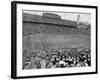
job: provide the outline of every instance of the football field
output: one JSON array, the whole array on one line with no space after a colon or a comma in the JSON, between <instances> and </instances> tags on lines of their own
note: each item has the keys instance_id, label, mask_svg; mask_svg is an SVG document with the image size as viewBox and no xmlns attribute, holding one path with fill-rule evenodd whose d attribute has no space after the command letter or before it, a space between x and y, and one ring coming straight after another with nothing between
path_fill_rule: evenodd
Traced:
<instances>
[{"instance_id":1,"label":"football field","mask_svg":"<svg viewBox=\"0 0 100 80\"><path fill-rule=\"evenodd\" d=\"M34 34L36 35L31 35L24 37L24 43L23 43L25 48L33 49L37 50L35 49L42 50L47 50L55 48L64 48L71 47L69 48L83 47L90 47L90 37L82 34L75 34L61 35L57 35L43 34Z\"/></svg>"}]
</instances>

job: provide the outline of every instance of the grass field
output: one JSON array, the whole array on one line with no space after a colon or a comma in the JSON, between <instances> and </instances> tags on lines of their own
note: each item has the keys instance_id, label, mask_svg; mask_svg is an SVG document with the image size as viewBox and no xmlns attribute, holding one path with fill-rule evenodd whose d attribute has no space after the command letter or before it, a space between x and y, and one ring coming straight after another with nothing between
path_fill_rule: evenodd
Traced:
<instances>
[{"instance_id":1,"label":"grass field","mask_svg":"<svg viewBox=\"0 0 100 80\"><path fill-rule=\"evenodd\" d=\"M62 35L53 35L39 34L34 34L36 35L31 35L24 38L24 47L26 47L30 49L40 49L38 50L46 49L46 50L54 48L64 48L68 47L72 48L75 47L73 48L80 47L90 47L90 37L89 37L85 35L79 34L75 35L77 34Z\"/></svg>"}]
</instances>

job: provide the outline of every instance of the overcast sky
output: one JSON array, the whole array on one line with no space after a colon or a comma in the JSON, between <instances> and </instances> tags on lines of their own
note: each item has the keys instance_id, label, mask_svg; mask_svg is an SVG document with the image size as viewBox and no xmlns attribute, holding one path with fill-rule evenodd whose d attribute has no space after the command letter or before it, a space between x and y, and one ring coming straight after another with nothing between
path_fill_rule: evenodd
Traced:
<instances>
[{"instance_id":1,"label":"overcast sky","mask_svg":"<svg viewBox=\"0 0 100 80\"><path fill-rule=\"evenodd\" d=\"M51 12L49 10L48 13L59 14L57 15L61 16L62 19L73 20L73 21L77 21L78 15L80 15L80 17L79 21L82 22L91 23L91 14L83 13L74 13L68 12L64 13L63 11L63 13L59 12ZM48 11L27 11L25 10L22 12L27 13L39 15L43 16L42 15L42 14L47 12Z\"/></svg>"}]
</instances>

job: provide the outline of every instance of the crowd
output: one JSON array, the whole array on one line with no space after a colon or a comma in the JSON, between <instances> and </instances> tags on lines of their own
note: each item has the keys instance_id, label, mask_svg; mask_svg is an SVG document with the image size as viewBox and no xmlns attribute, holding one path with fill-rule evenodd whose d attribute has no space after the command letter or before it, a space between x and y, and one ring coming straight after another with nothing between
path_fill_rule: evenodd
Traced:
<instances>
[{"instance_id":1,"label":"crowd","mask_svg":"<svg viewBox=\"0 0 100 80\"><path fill-rule=\"evenodd\" d=\"M30 52L25 49L23 52L23 69L34 69L49 68L59 68L74 67L80 67L91 66L91 52L90 48L62 48L64 49L59 49L43 50L34 50L30 51Z\"/></svg>"}]
</instances>

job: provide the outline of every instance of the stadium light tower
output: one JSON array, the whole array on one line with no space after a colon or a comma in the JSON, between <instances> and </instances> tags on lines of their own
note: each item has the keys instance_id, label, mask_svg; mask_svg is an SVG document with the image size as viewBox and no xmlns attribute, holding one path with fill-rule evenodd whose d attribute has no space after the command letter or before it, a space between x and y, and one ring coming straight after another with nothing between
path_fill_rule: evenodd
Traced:
<instances>
[{"instance_id":1,"label":"stadium light tower","mask_svg":"<svg viewBox=\"0 0 100 80\"><path fill-rule=\"evenodd\" d=\"M79 23L80 19L80 15L78 15L77 20L77 28L79 26L80 22Z\"/></svg>"}]
</instances>

